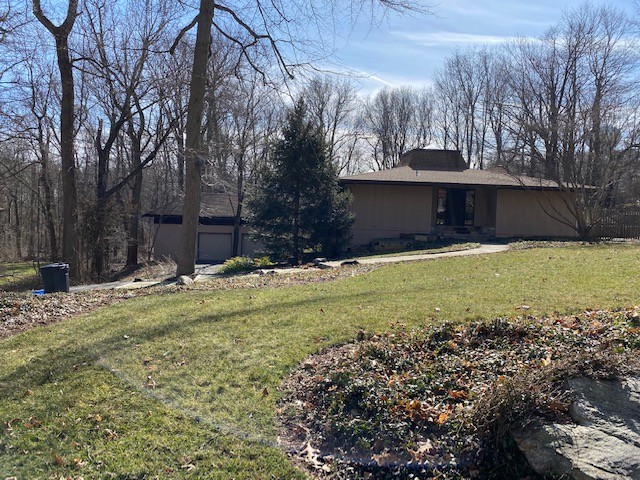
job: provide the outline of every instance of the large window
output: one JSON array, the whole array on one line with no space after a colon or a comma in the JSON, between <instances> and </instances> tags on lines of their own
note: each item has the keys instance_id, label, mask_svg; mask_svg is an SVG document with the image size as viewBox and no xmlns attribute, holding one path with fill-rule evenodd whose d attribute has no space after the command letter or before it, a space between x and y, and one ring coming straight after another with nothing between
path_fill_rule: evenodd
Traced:
<instances>
[{"instance_id":1,"label":"large window","mask_svg":"<svg viewBox=\"0 0 640 480\"><path fill-rule=\"evenodd\" d=\"M464 226L474 226L475 201L475 190L466 190L465 197L465 207Z\"/></svg>"},{"instance_id":2,"label":"large window","mask_svg":"<svg viewBox=\"0 0 640 480\"><path fill-rule=\"evenodd\" d=\"M436 224L450 226L474 226L475 201L475 190L471 189L453 188L446 189L444 188L437 188L436 218Z\"/></svg>"}]
</instances>

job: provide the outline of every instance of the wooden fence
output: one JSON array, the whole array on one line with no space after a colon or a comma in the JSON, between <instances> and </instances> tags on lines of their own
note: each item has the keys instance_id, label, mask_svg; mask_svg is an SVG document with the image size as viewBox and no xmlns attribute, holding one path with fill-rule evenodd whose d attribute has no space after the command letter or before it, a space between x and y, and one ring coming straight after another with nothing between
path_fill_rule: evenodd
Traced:
<instances>
[{"instance_id":1,"label":"wooden fence","mask_svg":"<svg viewBox=\"0 0 640 480\"><path fill-rule=\"evenodd\" d=\"M621 238L640 239L640 210L633 209L614 212L607 212L598 224L592 230L592 237L606 239Z\"/></svg>"}]
</instances>

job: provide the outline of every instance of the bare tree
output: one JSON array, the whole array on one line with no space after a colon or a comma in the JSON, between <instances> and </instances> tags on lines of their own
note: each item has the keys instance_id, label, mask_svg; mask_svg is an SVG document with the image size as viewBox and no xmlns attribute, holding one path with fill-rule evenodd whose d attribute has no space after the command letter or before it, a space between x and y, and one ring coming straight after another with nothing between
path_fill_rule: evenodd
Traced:
<instances>
[{"instance_id":1,"label":"bare tree","mask_svg":"<svg viewBox=\"0 0 640 480\"><path fill-rule=\"evenodd\" d=\"M374 163L372 167L378 169L392 168L397 165L402 154L413 148L423 148L432 143L434 106L433 89L427 88L418 91L408 87L399 87L392 89L386 88L378 92L374 97L367 100L362 109L362 122L370 145L372 158Z\"/></svg>"},{"instance_id":2,"label":"bare tree","mask_svg":"<svg viewBox=\"0 0 640 480\"><path fill-rule=\"evenodd\" d=\"M483 101L487 93L487 84L488 80L483 63L487 53L477 48L473 48L463 52L458 51L446 60L442 70L437 74L436 87L436 96L439 100L439 105L444 147L448 148L450 144L456 149L461 151L469 167L474 166L482 169L484 161L483 157L488 125Z\"/></svg>"},{"instance_id":3,"label":"bare tree","mask_svg":"<svg viewBox=\"0 0 640 480\"><path fill-rule=\"evenodd\" d=\"M33 13L38 20L51 34L55 40L57 61L61 80L60 136L60 153L62 165L63 203L63 213L62 248L63 258L70 263L70 276L77 278L80 273L80 265L79 246L77 232L78 221L76 175L76 168L74 150L75 121L74 106L74 83L73 68L69 48L69 37L78 15L78 0L69 0L65 19L59 26L55 26L43 12L40 0L33 0Z\"/></svg>"},{"instance_id":4,"label":"bare tree","mask_svg":"<svg viewBox=\"0 0 640 480\"><path fill-rule=\"evenodd\" d=\"M91 131L97 155L95 201L90 218L91 270L96 277L101 276L107 263L110 243L107 234L112 200L128 183L132 181L131 215L138 217L140 208L140 197L142 190L142 171L155 157L159 148L168 137L169 131L163 132L163 117L159 116L158 134L152 142L153 146L146 158L142 158L145 148L143 140L147 135L148 117L161 109L156 108L159 98L155 94L156 85L149 66L153 56L152 51L161 49L163 34L172 18L162 4L149 0L142 5L142 9L118 11L115 6L101 0L93 0L87 13L85 30L90 42L83 58L89 78L87 82L97 103L101 107ZM130 142L131 165L126 168L120 155L116 155L116 168L121 171L115 181L110 173L114 149L126 134ZM128 261L130 266L137 263L137 219L129 219L127 230L134 236L129 243Z\"/></svg>"},{"instance_id":5,"label":"bare tree","mask_svg":"<svg viewBox=\"0 0 640 480\"><path fill-rule=\"evenodd\" d=\"M287 61L287 54L295 58L296 42L308 37L309 21L315 19L318 30L313 34L320 34L326 25L325 20L337 12L338 3L322 4L322 9L314 2L286 2L278 0L265 4L261 2L251 3L241 10L235 10L231 7L201 0L198 14L176 39L175 46L186 32L197 25L186 130L186 173L181 252L177 269L177 275L191 274L194 270L196 239L200 208L202 167L200 133L206 83L205 78L208 51L211 43L211 26L238 46L239 56L266 78L267 74L255 61L255 55L270 53L285 76L292 77L295 66L301 63ZM374 9L378 6L399 11L412 9L418 10L417 6L409 1L403 2L384 0L362 0L350 4L357 13L366 5ZM214 23L214 10L219 13Z\"/></svg>"},{"instance_id":6,"label":"bare tree","mask_svg":"<svg viewBox=\"0 0 640 480\"><path fill-rule=\"evenodd\" d=\"M353 170L352 164L354 159L355 146L361 138L358 131L357 124L358 105L356 88L350 79L346 78L337 79L326 75L313 77L303 90L302 94L311 120L318 124L329 150L327 154L340 173L346 171Z\"/></svg>"},{"instance_id":7,"label":"bare tree","mask_svg":"<svg viewBox=\"0 0 640 480\"><path fill-rule=\"evenodd\" d=\"M514 155L515 165L525 165L528 173L554 181L568 194L564 196L569 216L556 211L547 212L575 230L580 237L587 238L610 204L620 175L637 156L637 123L638 99L634 89L637 59L633 43L628 34L630 25L621 12L609 7L593 7L585 5L575 11L569 12L559 27L550 31L538 42L521 41L510 47L512 63L510 67L512 88L517 105L513 110L517 135L514 140L515 149L520 153L521 162Z\"/></svg>"}]
</instances>

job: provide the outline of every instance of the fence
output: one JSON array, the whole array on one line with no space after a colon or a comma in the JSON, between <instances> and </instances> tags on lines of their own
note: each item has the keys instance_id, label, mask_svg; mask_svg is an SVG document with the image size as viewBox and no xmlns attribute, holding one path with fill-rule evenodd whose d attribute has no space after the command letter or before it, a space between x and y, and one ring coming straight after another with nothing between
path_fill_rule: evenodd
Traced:
<instances>
[{"instance_id":1,"label":"fence","mask_svg":"<svg viewBox=\"0 0 640 480\"><path fill-rule=\"evenodd\" d=\"M593 227L592 232L593 237L606 239L619 238L623 238L640 239L640 210L626 210L614 212L606 212L599 223Z\"/></svg>"}]
</instances>

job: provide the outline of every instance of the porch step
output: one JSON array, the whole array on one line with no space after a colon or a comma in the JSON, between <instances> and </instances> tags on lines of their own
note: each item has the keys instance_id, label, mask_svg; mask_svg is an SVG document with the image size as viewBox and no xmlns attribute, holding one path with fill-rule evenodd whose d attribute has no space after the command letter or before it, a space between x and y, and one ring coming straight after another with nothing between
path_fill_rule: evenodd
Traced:
<instances>
[{"instance_id":1,"label":"porch step","mask_svg":"<svg viewBox=\"0 0 640 480\"><path fill-rule=\"evenodd\" d=\"M449 238L473 240L490 240L495 239L495 228L489 227L465 226L436 226L432 232L440 238Z\"/></svg>"}]
</instances>

